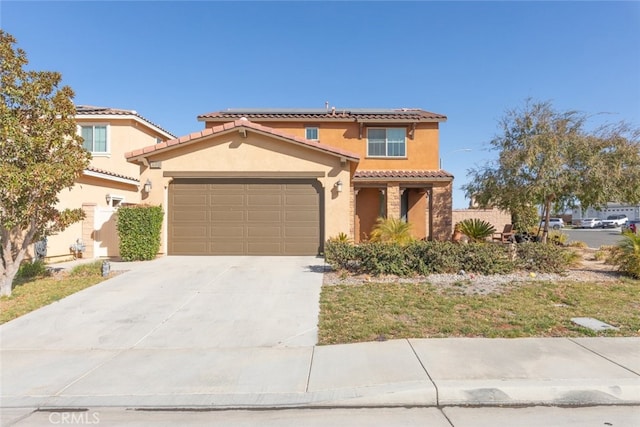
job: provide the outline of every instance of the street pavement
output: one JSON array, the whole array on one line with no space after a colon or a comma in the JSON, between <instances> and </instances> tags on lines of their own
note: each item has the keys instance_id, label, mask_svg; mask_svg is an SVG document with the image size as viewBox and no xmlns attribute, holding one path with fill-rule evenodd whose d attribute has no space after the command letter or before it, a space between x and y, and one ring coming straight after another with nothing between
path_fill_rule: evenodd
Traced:
<instances>
[{"instance_id":1,"label":"street pavement","mask_svg":"<svg viewBox=\"0 0 640 427\"><path fill-rule=\"evenodd\" d=\"M518 412L499 411L499 407L576 406L603 406L602 413L582 409L574 416L590 418L600 413L622 421L635 421L640 398L640 338L413 339L316 347L318 306L323 266L322 259L310 257L167 257L134 266L131 270L53 304L0 326L0 372L2 424L35 425L57 422L57 415L74 414L85 424L91 424L78 414L100 418L103 425L117 425L120 417L132 417L132 422L153 423L154 417L175 420L186 413L194 425L221 416L227 425L251 425L255 412L229 409L263 409L264 425L287 425L295 419L296 409L312 425L326 425L331 418L358 414L367 425L376 425L375 412L358 412L358 408L377 408L412 420L432 420L425 425L480 425L481 415L467 415L466 406L481 406L488 421L518 413L532 422L528 425L541 425L542 420L570 413L558 408L539 408Z\"/></svg>"}]
</instances>

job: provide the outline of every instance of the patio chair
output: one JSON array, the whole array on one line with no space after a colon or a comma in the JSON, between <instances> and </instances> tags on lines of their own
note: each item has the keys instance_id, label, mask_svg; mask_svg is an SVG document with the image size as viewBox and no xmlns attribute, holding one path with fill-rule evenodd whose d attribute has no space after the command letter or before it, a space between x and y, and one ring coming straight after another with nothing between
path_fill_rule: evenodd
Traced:
<instances>
[{"instance_id":1,"label":"patio chair","mask_svg":"<svg viewBox=\"0 0 640 427\"><path fill-rule=\"evenodd\" d=\"M498 241L502 243L507 243L512 241L514 236L513 225L511 224L506 224L502 232L494 233L494 234L492 238L493 241Z\"/></svg>"}]
</instances>

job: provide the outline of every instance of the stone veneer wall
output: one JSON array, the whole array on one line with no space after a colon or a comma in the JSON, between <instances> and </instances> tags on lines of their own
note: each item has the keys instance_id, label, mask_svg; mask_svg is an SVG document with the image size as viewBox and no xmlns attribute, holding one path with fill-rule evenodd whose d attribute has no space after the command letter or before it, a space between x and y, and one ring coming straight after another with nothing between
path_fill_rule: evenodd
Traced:
<instances>
[{"instance_id":1,"label":"stone veneer wall","mask_svg":"<svg viewBox=\"0 0 640 427\"><path fill-rule=\"evenodd\" d=\"M387 218L400 218L401 210L401 202L399 184L397 183L388 183L386 188L387 196Z\"/></svg>"},{"instance_id":2,"label":"stone veneer wall","mask_svg":"<svg viewBox=\"0 0 640 427\"><path fill-rule=\"evenodd\" d=\"M434 187L432 191L433 203L433 240L442 241L450 239L453 227L452 218L452 183L450 183L444 187Z\"/></svg>"},{"instance_id":3,"label":"stone veneer wall","mask_svg":"<svg viewBox=\"0 0 640 427\"><path fill-rule=\"evenodd\" d=\"M453 219L450 233L453 233L453 226L457 223L466 219L480 219L488 222L493 225L497 232L502 232L505 225L511 223L511 216L509 212L503 211L496 208L492 209L465 209L453 210L452 213Z\"/></svg>"},{"instance_id":4,"label":"stone veneer wall","mask_svg":"<svg viewBox=\"0 0 640 427\"><path fill-rule=\"evenodd\" d=\"M85 251L82 256L85 258L94 258L94 224L95 210L96 204L83 204L82 208L85 214L85 217L82 222L82 236L81 238L85 245Z\"/></svg>"}]
</instances>

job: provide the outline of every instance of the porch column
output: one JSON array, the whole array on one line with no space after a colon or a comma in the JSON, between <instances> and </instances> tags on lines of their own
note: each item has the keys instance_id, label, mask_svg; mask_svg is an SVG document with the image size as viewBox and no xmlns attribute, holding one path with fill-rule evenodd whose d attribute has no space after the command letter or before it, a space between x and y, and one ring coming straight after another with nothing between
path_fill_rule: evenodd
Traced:
<instances>
[{"instance_id":1,"label":"porch column","mask_svg":"<svg viewBox=\"0 0 640 427\"><path fill-rule=\"evenodd\" d=\"M356 217L357 197L359 190L351 186L350 189L350 237L356 241L357 232L356 221Z\"/></svg>"},{"instance_id":2,"label":"porch column","mask_svg":"<svg viewBox=\"0 0 640 427\"><path fill-rule=\"evenodd\" d=\"M95 218L95 213L96 203L82 203L82 209L85 215L85 217L82 222L82 234L81 238L85 246L85 251L83 255L84 258L94 258L94 240L95 226L94 222Z\"/></svg>"},{"instance_id":3,"label":"porch column","mask_svg":"<svg viewBox=\"0 0 640 427\"><path fill-rule=\"evenodd\" d=\"M434 240L449 240L452 230L452 183L450 183L443 187L434 187L432 191L433 205L433 211L431 212L433 223L432 235Z\"/></svg>"},{"instance_id":4,"label":"porch column","mask_svg":"<svg viewBox=\"0 0 640 427\"><path fill-rule=\"evenodd\" d=\"M400 219L401 211L401 203L400 188L398 183L387 183L387 217L390 218Z\"/></svg>"}]
</instances>

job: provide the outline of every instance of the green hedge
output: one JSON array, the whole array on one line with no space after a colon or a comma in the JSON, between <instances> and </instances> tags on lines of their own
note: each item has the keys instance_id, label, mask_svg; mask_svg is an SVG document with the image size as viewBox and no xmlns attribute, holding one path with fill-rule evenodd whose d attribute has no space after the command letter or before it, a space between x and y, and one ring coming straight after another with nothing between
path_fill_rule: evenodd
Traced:
<instances>
[{"instance_id":1,"label":"green hedge","mask_svg":"<svg viewBox=\"0 0 640 427\"><path fill-rule=\"evenodd\" d=\"M143 260L150 260L155 258L159 250L162 223L163 219L163 212L161 206L131 206L118 209L117 226L120 242L119 248L121 258L126 261Z\"/></svg>"},{"instance_id":2,"label":"green hedge","mask_svg":"<svg viewBox=\"0 0 640 427\"><path fill-rule=\"evenodd\" d=\"M518 243L514 254L510 254L510 245L504 245L480 243L460 244L445 242L416 241L406 246L369 242L356 245L348 242L329 240L325 246L325 256L327 263L335 269L375 275L391 274L401 276L437 274L453 274L463 270L468 273L487 274L504 274L520 270L533 271L545 273L559 273L565 271L570 258L568 251L556 245L536 243Z\"/></svg>"}]
</instances>

